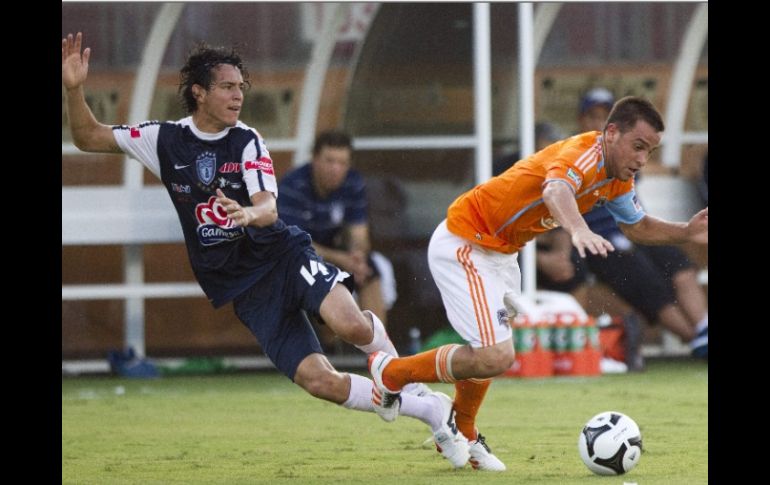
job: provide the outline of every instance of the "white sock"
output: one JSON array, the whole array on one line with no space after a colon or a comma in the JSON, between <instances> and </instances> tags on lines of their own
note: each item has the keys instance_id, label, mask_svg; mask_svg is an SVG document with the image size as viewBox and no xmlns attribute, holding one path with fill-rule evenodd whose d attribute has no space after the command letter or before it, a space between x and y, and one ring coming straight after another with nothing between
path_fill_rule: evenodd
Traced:
<instances>
[{"instance_id":1,"label":"white sock","mask_svg":"<svg viewBox=\"0 0 770 485\"><path fill-rule=\"evenodd\" d=\"M416 395L406 394L402 392L401 397L402 401L400 411L400 415L408 416L417 419L431 427L432 432L438 431L441 425L442 417L439 411L441 408L434 402L439 399L433 395L429 395L421 397Z\"/></svg>"},{"instance_id":2,"label":"white sock","mask_svg":"<svg viewBox=\"0 0 770 485\"><path fill-rule=\"evenodd\" d=\"M372 312L368 310L364 310L363 313L369 316L372 322L373 334L373 339L369 344L358 346L360 345L355 346L367 355L379 351L383 351L393 356L398 357L398 353L389 338L385 329L384 325L378 317Z\"/></svg>"},{"instance_id":3,"label":"white sock","mask_svg":"<svg viewBox=\"0 0 770 485\"><path fill-rule=\"evenodd\" d=\"M432 431L438 430L441 424L442 416L436 411L440 409L430 399L439 399L433 396L420 397L402 393L401 396L402 401L399 414L417 419L430 426ZM375 412L371 401L372 393L372 388L374 384L372 380L357 374L349 373L351 384L349 398L341 405L346 408L368 412Z\"/></svg>"},{"instance_id":4,"label":"white sock","mask_svg":"<svg viewBox=\"0 0 770 485\"><path fill-rule=\"evenodd\" d=\"M350 389L350 393L348 399L341 405L346 408L369 412L374 412L372 401L371 403L373 381L357 374L348 373L351 382Z\"/></svg>"},{"instance_id":5,"label":"white sock","mask_svg":"<svg viewBox=\"0 0 770 485\"><path fill-rule=\"evenodd\" d=\"M696 324L695 328L696 334L701 332L704 329L708 327L708 313L706 313L706 315Z\"/></svg>"}]
</instances>

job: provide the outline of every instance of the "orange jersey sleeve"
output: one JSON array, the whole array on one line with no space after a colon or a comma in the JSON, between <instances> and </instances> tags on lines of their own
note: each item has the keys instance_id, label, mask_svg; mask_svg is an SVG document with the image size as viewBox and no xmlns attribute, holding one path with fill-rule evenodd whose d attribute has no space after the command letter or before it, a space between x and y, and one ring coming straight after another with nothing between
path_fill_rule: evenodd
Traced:
<instances>
[{"instance_id":1,"label":"orange jersey sleeve","mask_svg":"<svg viewBox=\"0 0 770 485\"><path fill-rule=\"evenodd\" d=\"M447 213L447 227L453 233L488 248L505 253L511 253L517 251L538 234L559 226L543 202L542 192L546 183L565 183L574 191L580 214L587 212L596 204L605 202L633 190L633 180L624 182L606 177L602 148L601 133L595 131L577 135L555 143L515 164L503 173L479 185L459 196L450 206Z\"/></svg>"}]
</instances>

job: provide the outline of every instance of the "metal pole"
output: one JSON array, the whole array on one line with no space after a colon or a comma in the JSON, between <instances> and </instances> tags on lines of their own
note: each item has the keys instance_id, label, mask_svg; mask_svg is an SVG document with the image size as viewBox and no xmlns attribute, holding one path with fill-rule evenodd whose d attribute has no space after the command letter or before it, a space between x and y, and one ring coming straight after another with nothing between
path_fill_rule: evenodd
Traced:
<instances>
[{"instance_id":1,"label":"metal pole","mask_svg":"<svg viewBox=\"0 0 770 485\"><path fill-rule=\"evenodd\" d=\"M518 3L519 30L519 56L520 132L521 148L520 146L521 159L534 152L534 63L533 40L533 3ZM535 242L531 241L521 250L522 282L522 291L524 295L534 299L536 290L536 259Z\"/></svg>"},{"instance_id":2,"label":"metal pole","mask_svg":"<svg viewBox=\"0 0 770 485\"><path fill-rule=\"evenodd\" d=\"M474 37L474 104L476 145L475 150L475 183L479 184L492 177L492 130L491 97L490 11L490 3L473 3Z\"/></svg>"},{"instance_id":3,"label":"metal pole","mask_svg":"<svg viewBox=\"0 0 770 485\"><path fill-rule=\"evenodd\" d=\"M146 41L131 100L128 118L128 123L135 123L147 119L159 70L168 42L184 6L184 3L165 3L161 9L153 24L150 34ZM124 314L125 319L124 326L125 348L133 347L137 356L141 358L145 356L144 320L144 298L140 297L126 298ZM127 285L139 285L144 282L143 259L143 247L139 245L126 245L124 249L124 280ZM125 188L131 190L140 190L142 185L143 166L126 156L124 160L123 183Z\"/></svg>"},{"instance_id":4,"label":"metal pole","mask_svg":"<svg viewBox=\"0 0 770 485\"><path fill-rule=\"evenodd\" d=\"M680 163L685 120L692 84L700 54L703 49L708 33L708 3L702 3L696 8L687 29L673 72L665 116L666 129L661 157L663 165L669 167L678 167Z\"/></svg>"}]
</instances>

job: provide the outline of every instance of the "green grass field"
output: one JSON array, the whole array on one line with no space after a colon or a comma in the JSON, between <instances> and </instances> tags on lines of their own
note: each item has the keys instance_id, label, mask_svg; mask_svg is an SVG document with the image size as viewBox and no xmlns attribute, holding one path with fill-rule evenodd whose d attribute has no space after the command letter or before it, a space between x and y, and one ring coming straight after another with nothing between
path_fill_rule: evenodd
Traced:
<instances>
[{"instance_id":1,"label":"green grass field","mask_svg":"<svg viewBox=\"0 0 770 485\"><path fill-rule=\"evenodd\" d=\"M397 483L401 485L466 482L533 484L617 484L634 481L640 485L704 484L708 482L708 366L702 362L678 361L650 361L644 373L584 378L557 378L530 380L499 378L492 385L477 422L493 451L509 468L505 473L478 473L469 467L455 472L435 450L421 447L430 432L424 424L402 416L394 423L385 423L373 414L357 412L311 398L281 375L270 373L234 374L209 377L168 377L156 380L133 380L114 378L62 378L62 483L92 484L245 483ZM607 409L626 413L640 425L645 449L638 467L622 477L601 477L592 474L579 459L576 443L581 427L591 416ZM437 383L432 388L453 394L452 386Z\"/></svg>"}]
</instances>

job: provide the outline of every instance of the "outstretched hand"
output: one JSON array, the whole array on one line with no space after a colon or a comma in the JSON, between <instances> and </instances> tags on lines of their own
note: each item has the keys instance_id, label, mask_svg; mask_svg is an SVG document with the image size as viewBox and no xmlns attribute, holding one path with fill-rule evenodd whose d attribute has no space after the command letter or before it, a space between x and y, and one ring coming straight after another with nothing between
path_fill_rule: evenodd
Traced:
<instances>
[{"instance_id":1,"label":"outstretched hand","mask_svg":"<svg viewBox=\"0 0 770 485\"><path fill-rule=\"evenodd\" d=\"M74 38L71 33L62 39L62 82L65 88L69 90L77 88L85 82L88 71L88 64L91 52L90 48L86 48L81 55L82 33L78 32Z\"/></svg>"},{"instance_id":2,"label":"outstretched hand","mask_svg":"<svg viewBox=\"0 0 770 485\"><path fill-rule=\"evenodd\" d=\"M225 196L221 189L217 189L216 192L217 197L216 201L224 208L227 214L227 217L237 224L242 227L247 227L252 220L250 212L247 208L243 207L236 201Z\"/></svg>"},{"instance_id":3,"label":"outstretched hand","mask_svg":"<svg viewBox=\"0 0 770 485\"><path fill-rule=\"evenodd\" d=\"M708 244L708 207L695 214L690 220L687 227L689 239L693 242L703 244Z\"/></svg>"},{"instance_id":4,"label":"outstretched hand","mask_svg":"<svg viewBox=\"0 0 770 485\"><path fill-rule=\"evenodd\" d=\"M601 236L587 229L580 228L573 233L571 238L573 246L576 247L581 257L585 258L586 254L586 250L594 255L600 255L606 258L609 252L614 251L614 246L608 241Z\"/></svg>"}]
</instances>

